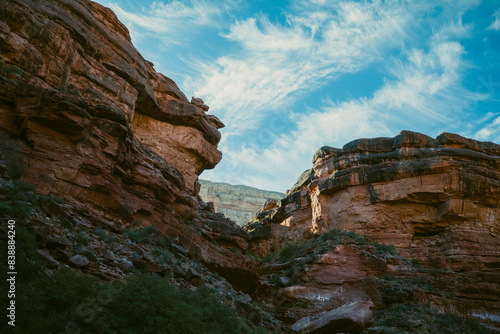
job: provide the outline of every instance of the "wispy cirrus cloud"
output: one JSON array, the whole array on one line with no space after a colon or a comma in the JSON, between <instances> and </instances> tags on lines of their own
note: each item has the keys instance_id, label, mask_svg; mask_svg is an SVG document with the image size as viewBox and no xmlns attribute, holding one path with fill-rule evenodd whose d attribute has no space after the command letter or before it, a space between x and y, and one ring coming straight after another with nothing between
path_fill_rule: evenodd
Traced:
<instances>
[{"instance_id":1,"label":"wispy cirrus cloud","mask_svg":"<svg viewBox=\"0 0 500 334\"><path fill-rule=\"evenodd\" d=\"M161 38L164 44L179 44L187 42L186 34L190 32L194 33L199 29L205 27L215 27L220 26L221 18L229 12L237 8L242 4L237 0L223 0L215 2L206 0L193 0L181 1L175 0L167 2L161 1L155 1L148 6L142 6L132 9L126 9L121 5L111 0L112 1L102 1L102 3L112 9L131 31L133 37L138 38L142 34L138 31L147 31Z\"/></svg>"},{"instance_id":2,"label":"wispy cirrus cloud","mask_svg":"<svg viewBox=\"0 0 500 334\"><path fill-rule=\"evenodd\" d=\"M228 149L225 153L232 165L240 166L240 176L227 181L250 184L269 189L271 184L282 191L292 185L291 181L299 175L301 171L310 168L310 160L315 150L321 146L328 145L340 147L351 140L364 137L393 136L405 129L424 132L434 137L443 130L463 133L467 130L464 124L469 123L467 111L462 108L453 108L449 106L468 106L470 101L481 101L488 98L488 94L478 93L468 90L461 85L461 73L466 66L463 56L465 52L461 43L450 41L432 42L427 52L417 49L407 50L403 61L394 57L386 63L387 71L392 74L392 80L386 80L385 84L370 97L339 102L325 100L322 108L306 113L294 114L292 119L298 128L290 133L279 135L272 145L264 149L253 146L244 146L239 150ZM489 138L494 134L499 135L500 116L475 136ZM223 178L228 175L220 174L217 178ZM248 170L241 166L251 166ZM225 173L222 167L219 172Z\"/></svg>"},{"instance_id":3,"label":"wispy cirrus cloud","mask_svg":"<svg viewBox=\"0 0 500 334\"><path fill-rule=\"evenodd\" d=\"M404 6L391 6L378 2L362 4L358 3L336 2L334 8L327 11L317 6L303 6L294 14L289 14L285 24L271 23L267 17L262 15L235 22L223 37L241 46L239 51L219 57L215 62L199 60L194 62L194 67L201 76L188 78L184 84L198 95L204 97L214 110L219 111L227 126L226 136L237 134L257 128L261 120L270 110L277 111L283 110L298 97L302 96L324 85L343 74L357 71L380 57L390 45L400 43L404 35L405 26L409 23L411 16Z\"/></svg>"},{"instance_id":4,"label":"wispy cirrus cloud","mask_svg":"<svg viewBox=\"0 0 500 334\"><path fill-rule=\"evenodd\" d=\"M495 20L493 22L489 27L489 28L487 29L492 30L500 31L500 9L493 14Z\"/></svg>"},{"instance_id":5,"label":"wispy cirrus cloud","mask_svg":"<svg viewBox=\"0 0 500 334\"><path fill-rule=\"evenodd\" d=\"M489 141L500 142L500 118L499 113L493 114L495 113L488 113L485 118L484 122L483 127L474 134L475 137L480 140L485 140ZM493 118L493 120L490 119Z\"/></svg>"}]
</instances>

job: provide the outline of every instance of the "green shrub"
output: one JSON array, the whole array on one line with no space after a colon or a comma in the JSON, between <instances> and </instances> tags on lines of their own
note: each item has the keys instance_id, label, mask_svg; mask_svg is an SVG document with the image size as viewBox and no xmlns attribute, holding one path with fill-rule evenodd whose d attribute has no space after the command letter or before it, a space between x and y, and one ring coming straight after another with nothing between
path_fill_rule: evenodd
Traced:
<instances>
[{"instance_id":1,"label":"green shrub","mask_svg":"<svg viewBox=\"0 0 500 334\"><path fill-rule=\"evenodd\" d=\"M345 243L345 239L348 238L354 238L359 235L356 234L356 233L344 230L334 229L322 235L319 237L319 241L325 241L323 242L329 241L333 242L335 244L340 245Z\"/></svg>"},{"instance_id":2,"label":"green shrub","mask_svg":"<svg viewBox=\"0 0 500 334\"><path fill-rule=\"evenodd\" d=\"M421 266L420 261L417 259L411 259L410 262L412 266L417 268Z\"/></svg>"},{"instance_id":3,"label":"green shrub","mask_svg":"<svg viewBox=\"0 0 500 334\"><path fill-rule=\"evenodd\" d=\"M244 333L266 333L261 329L253 330L247 326L244 320L238 318L235 311L218 300L209 288L202 286L195 290L179 290L170 284L168 280L152 274L140 273L133 274L124 282L101 284L90 278L78 275L69 270L63 270L55 273L51 278L39 276L20 289L17 297L18 305L16 333L57 333L64 332L68 325L85 333L117 334L125 332L129 334L178 333L194 334L205 333L211 334L238 333L242 328Z\"/></svg>"},{"instance_id":4,"label":"green shrub","mask_svg":"<svg viewBox=\"0 0 500 334\"><path fill-rule=\"evenodd\" d=\"M432 291L438 291L438 290L434 285L425 283L421 283L419 284L415 284L425 290Z\"/></svg>"},{"instance_id":5,"label":"green shrub","mask_svg":"<svg viewBox=\"0 0 500 334\"><path fill-rule=\"evenodd\" d=\"M92 262L96 262L97 260L96 256L94 254L91 250L85 250L83 253L84 256Z\"/></svg>"},{"instance_id":6,"label":"green shrub","mask_svg":"<svg viewBox=\"0 0 500 334\"><path fill-rule=\"evenodd\" d=\"M14 73L23 76L25 75L23 70L17 66L12 64L6 65L2 62L1 64L0 62L0 70L5 72L8 73Z\"/></svg>"},{"instance_id":7,"label":"green shrub","mask_svg":"<svg viewBox=\"0 0 500 334\"><path fill-rule=\"evenodd\" d=\"M363 244L367 242L367 240L365 239L366 238L360 235L359 235L355 237L354 240L355 243Z\"/></svg>"},{"instance_id":8,"label":"green shrub","mask_svg":"<svg viewBox=\"0 0 500 334\"><path fill-rule=\"evenodd\" d=\"M86 246L88 245L90 241L85 232L81 231L82 232L79 232L76 238L76 240L77 244Z\"/></svg>"},{"instance_id":9,"label":"green shrub","mask_svg":"<svg viewBox=\"0 0 500 334\"><path fill-rule=\"evenodd\" d=\"M0 216L5 217L9 217L20 220L24 220L28 219L31 214L32 208L33 210L31 203L23 201L13 201L12 203L0 202Z\"/></svg>"},{"instance_id":10,"label":"green shrub","mask_svg":"<svg viewBox=\"0 0 500 334\"><path fill-rule=\"evenodd\" d=\"M279 286L280 284L280 279L279 281L280 276L276 274L272 274L269 280L269 284L270 283L274 285Z\"/></svg>"},{"instance_id":11,"label":"green shrub","mask_svg":"<svg viewBox=\"0 0 500 334\"><path fill-rule=\"evenodd\" d=\"M59 204L64 204L64 199L61 197L57 196L53 196L54 201Z\"/></svg>"},{"instance_id":12,"label":"green shrub","mask_svg":"<svg viewBox=\"0 0 500 334\"><path fill-rule=\"evenodd\" d=\"M18 179L13 181L13 188L8 191L8 195L12 201L19 201L34 202L37 198L35 191L35 187L30 183L23 180Z\"/></svg>"},{"instance_id":13,"label":"green shrub","mask_svg":"<svg viewBox=\"0 0 500 334\"><path fill-rule=\"evenodd\" d=\"M20 286L18 295L16 293L16 305L18 305L16 327L20 331L17 333L38 333L63 332L67 323L72 320L76 320L75 314L77 306L84 303L85 299L92 296L95 298L97 292L100 288L96 281L85 276L80 276L70 270L62 270L54 273L51 278L40 275L35 279L28 283Z\"/></svg>"},{"instance_id":14,"label":"green shrub","mask_svg":"<svg viewBox=\"0 0 500 334\"><path fill-rule=\"evenodd\" d=\"M372 242L371 245L375 248L376 252L377 253L381 255L384 254L396 255L397 253L397 251L394 245L389 245L381 244L377 242Z\"/></svg>"},{"instance_id":15,"label":"green shrub","mask_svg":"<svg viewBox=\"0 0 500 334\"><path fill-rule=\"evenodd\" d=\"M436 318L437 323L441 326L448 327L455 323L460 322L461 320L459 317L453 314L452 314L446 313L448 314L438 314Z\"/></svg>"},{"instance_id":16,"label":"green shrub","mask_svg":"<svg viewBox=\"0 0 500 334\"><path fill-rule=\"evenodd\" d=\"M0 216L4 217L13 215L12 214L12 207L8 203L1 201L0 202Z\"/></svg>"},{"instance_id":17,"label":"green shrub","mask_svg":"<svg viewBox=\"0 0 500 334\"><path fill-rule=\"evenodd\" d=\"M60 223L63 227L68 228L68 229L73 227L74 226L72 221L68 218L66 217L62 219L61 219Z\"/></svg>"},{"instance_id":18,"label":"green shrub","mask_svg":"<svg viewBox=\"0 0 500 334\"><path fill-rule=\"evenodd\" d=\"M98 226L98 228L97 226L94 232L97 237L102 240L106 239L106 238L108 235L106 231L102 229Z\"/></svg>"},{"instance_id":19,"label":"green shrub","mask_svg":"<svg viewBox=\"0 0 500 334\"><path fill-rule=\"evenodd\" d=\"M28 202L22 202L18 201L11 204L12 209L11 214L12 217L20 220L23 221L29 218L31 214L32 210L32 205Z\"/></svg>"},{"instance_id":20,"label":"green shrub","mask_svg":"<svg viewBox=\"0 0 500 334\"><path fill-rule=\"evenodd\" d=\"M154 226L148 226L144 228L134 229L132 229L127 232L127 235L129 239L137 243L143 243L147 241L151 233L158 233L159 235L160 231Z\"/></svg>"},{"instance_id":21,"label":"green shrub","mask_svg":"<svg viewBox=\"0 0 500 334\"><path fill-rule=\"evenodd\" d=\"M279 254L279 258L280 260L285 262L293 259L299 256L302 251L308 247L305 245L296 244L290 243L292 244L287 244L280 249Z\"/></svg>"},{"instance_id":22,"label":"green shrub","mask_svg":"<svg viewBox=\"0 0 500 334\"><path fill-rule=\"evenodd\" d=\"M173 254L168 251L169 250L155 248L153 251L153 253L157 258L159 263L163 265L169 265L173 264L174 260Z\"/></svg>"},{"instance_id":23,"label":"green shrub","mask_svg":"<svg viewBox=\"0 0 500 334\"><path fill-rule=\"evenodd\" d=\"M126 328L128 333L235 333L239 324L238 320L233 310L223 305L213 294L209 288L202 286L195 291L185 290L180 291L176 289L166 280L157 276L148 274L136 274L129 278L127 284L122 292L117 295L100 315L98 319L92 323L92 329L99 329L102 325L109 324L110 329L119 332Z\"/></svg>"},{"instance_id":24,"label":"green shrub","mask_svg":"<svg viewBox=\"0 0 500 334\"><path fill-rule=\"evenodd\" d=\"M105 241L106 242L112 242L116 240L117 238L116 236L112 235L110 235L107 231L102 229L98 226L96 228L94 232L97 237L101 240Z\"/></svg>"},{"instance_id":25,"label":"green shrub","mask_svg":"<svg viewBox=\"0 0 500 334\"><path fill-rule=\"evenodd\" d=\"M276 258L276 254L272 253L266 255L261 259L263 263L268 263L275 259Z\"/></svg>"},{"instance_id":26,"label":"green shrub","mask_svg":"<svg viewBox=\"0 0 500 334\"><path fill-rule=\"evenodd\" d=\"M7 191L7 195L10 201L10 203L1 202L3 203L0 208L0 211L2 215L11 217L22 221L27 219L31 214L33 208L32 203L37 203L38 199L33 185L25 181L18 179L13 181L13 187Z\"/></svg>"}]
</instances>

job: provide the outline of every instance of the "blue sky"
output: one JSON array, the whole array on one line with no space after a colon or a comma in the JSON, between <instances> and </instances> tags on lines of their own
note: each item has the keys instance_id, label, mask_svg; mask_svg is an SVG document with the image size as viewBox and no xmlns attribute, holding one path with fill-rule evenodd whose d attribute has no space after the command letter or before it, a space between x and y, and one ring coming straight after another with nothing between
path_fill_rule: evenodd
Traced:
<instances>
[{"instance_id":1,"label":"blue sky","mask_svg":"<svg viewBox=\"0 0 500 334\"><path fill-rule=\"evenodd\" d=\"M97 0L102 4L111 8L129 29L135 45L145 58L153 62L156 70L172 78L187 95L202 98L210 107L209 113L216 114L226 125L219 148L223 153L223 159L215 169L202 173L201 178L280 191L290 188L302 171L311 167L312 156L318 148L325 145L339 147L356 138L394 136L402 130L418 131L434 137L443 132L453 132L480 140L500 143L500 1L455 0L441 1L363 1L293 0L287 1L189 0L181 1Z\"/></svg>"}]
</instances>

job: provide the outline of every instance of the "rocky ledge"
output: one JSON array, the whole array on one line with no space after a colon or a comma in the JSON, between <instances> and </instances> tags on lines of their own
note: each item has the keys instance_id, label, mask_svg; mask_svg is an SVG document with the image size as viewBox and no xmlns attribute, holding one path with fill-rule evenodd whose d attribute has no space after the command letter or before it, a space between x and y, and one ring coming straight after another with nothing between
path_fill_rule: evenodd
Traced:
<instances>
[{"instance_id":1,"label":"rocky ledge","mask_svg":"<svg viewBox=\"0 0 500 334\"><path fill-rule=\"evenodd\" d=\"M215 116L207 114L208 108L200 98L188 99L171 79L155 71L152 63L145 60L133 46L127 29L108 8L87 0L9 0L0 2L0 119L1 151L0 176L8 179L22 176L36 187L38 194L64 197L66 214L74 220L90 221L93 226L143 226L154 225L185 248L191 257L195 256L234 280L243 272L246 281L258 276L259 267L254 261L216 245L211 230L227 239L234 236L233 248L245 251L250 237L244 230L241 236L232 233L232 225L215 224L211 211L206 211L197 194L199 190L198 175L205 169L214 167L222 157L217 148L223 123ZM229 232L219 231L226 225Z\"/></svg>"},{"instance_id":2,"label":"rocky ledge","mask_svg":"<svg viewBox=\"0 0 500 334\"><path fill-rule=\"evenodd\" d=\"M257 215L259 220L246 226L252 235L252 251L262 255L279 250L283 244L301 242L333 230L342 229L358 233L374 242L394 245L401 255L413 259L425 267L448 271L465 276L465 282L458 289L468 311L489 319L500 319L500 145L468 139L455 134L444 133L435 138L414 132L404 131L392 138L359 139L347 144L341 149L323 146L314 156L312 169L305 172L291 190L287 197ZM450 285L459 285L451 279Z\"/></svg>"}]
</instances>

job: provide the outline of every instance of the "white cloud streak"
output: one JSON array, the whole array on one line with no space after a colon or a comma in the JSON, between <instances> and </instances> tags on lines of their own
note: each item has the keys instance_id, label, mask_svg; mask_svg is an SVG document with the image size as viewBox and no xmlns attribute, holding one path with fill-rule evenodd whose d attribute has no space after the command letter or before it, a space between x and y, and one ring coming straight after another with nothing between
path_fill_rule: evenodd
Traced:
<instances>
[{"instance_id":1,"label":"white cloud streak","mask_svg":"<svg viewBox=\"0 0 500 334\"><path fill-rule=\"evenodd\" d=\"M240 45L242 50L235 54L220 57L214 62L197 61L194 65L201 76L188 78L184 84L198 96L203 96L211 107L220 114L227 126L226 138L233 134L237 134L257 128L261 120L270 110L281 111L298 97L302 96L324 85L343 74L357 71L380 57L383 47L399 42L404 34L403 29L411 16L403 7L383 5L379 2L362 4L354 3L336 2L335 8L326 11L317 6L301 8L300 14L288 15L286 24L271 23L267 17L261 15L234 23L227 34L222 35L227 39Z\"/></svg>"},{"instance_id":2,"label":"white cloud streak","mask_svg":"<svg viewBox=\"0 0 500 334\"><path fill-rule=\"evenodd\" d=\"M492 122L486 125L474 134L475 137L480 140L485 140L492 141L498 143L500 142L500 117L496 117ZM498 116L498 114L495 114L489 113L488 116Z\"/></svg>"},{"instance_id":3,"label":"white cloud streak","mask_svg":"<svg viewBox=\"0 0 500 334\"><path fill-rule=\"evenodd\" d=\"M351 140L362 137L393 136L403 129L424 132L433 136L444 130L474 136L479 139L500 141L500 114L490 114L487 119L473 121L467 109L488 98L488 93L472 92L462 86L463 74L470 66L464 59L466 51L459 40L471 37L474 26L462 23L461 17L469 9L479 4L478 0L445 1L439 4L439 14L434 17L437 5L430 1L351 1L293 0L286 9L286 22L278 23L261 13L229 22L228 12L237 11L237 0L215 1L203 0L157 2L134 13L126 11L116 4L108 4L134 33L153 33L167 44L180 44L201 30L215 27L222 31L219 36L230 49L221 51L215 60L208 60L198 55L184 59L190 70L183 84L186 90L203 99L226 125L220 147L225 157L215 170L202 174L203 178L282 191L289 187L302 171L311 167L311 158L315 150L324 145L341 146ZM341 76L376 66L385 75L384 82L375 91L364 97L336 102L325 97L321 108L289 111L301 97L310 96L319 88L329 85L333 90ZM489 30L500 30L500 10L495 13ZM241 140L249 139L246 144L234 141L235 137ZM274 117L276 124L268 123Z\"/></svg>"},{"instance_id":4,"label":"white cloud streak","mask_svg":"<svg viewBox=\"0 0 500 334\"><path fill-rule=\"evenodd\" d=\"M496 11L493 16L494 16L494 22L490 25L488 29L491 30L500 31L500 9Z\"/></svg>"},{"instance_id":5,"label":"white cloud streak","mask_svg":"<svg viewBox=\"0 0 500 334\"><path fill-rule=\"evenodd\" d=\"M220 168L218 178L228 177L230 182L241 183L284 191L303 170L311 167L310 160L315 150L322 146L327 145L340 147L351 140L364 137L393 136L403 129L424 132L433 136L439 134L444 127L448 131L464 132L460 119L466 116L460 107L453 109L449 106L468 106L471 102L485 100L489 95L469 91L461 86L460 72L465 65L462 57L465 49L457 42L433 43L428 52L416 49L408 50L405 62L395 59L388 62L387 66L395 77L387 82L369 98L356 99L339 103L327 101L321 109L308 114L297 114L292 117L298 129L290 133L280 135L274 143L265 149L244 146L243 149L226 151L226 158L241 169L237 177L224 174L224 169ZM500 117L475 135L480 139L500 135ZM240 166L252 166L247 169Z\"/></svg>"},{"instance_id":6,"label":"white cloud streak","mask_svg":"<svg viewBox=\"0 0 500 334\"><path fill-rule=\"evenodd\" d=\"M215 27L220 26L221 17L238 7L240 1L234 0L223 0L215 2L206 0L192 0L182 1L174 0L169 2L156 1L147 7L142 7L135 12L128 11L124 9L117 3L110 1L103 1L103 4L111 8L124 23L130 28L133 39L137 40L139 36L139 30L142 29L150 32L161 38L165 44L183 44L187 42L186 34L194 33L199 29L203 27Z\"/></svg>"}]
</instances>

